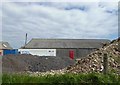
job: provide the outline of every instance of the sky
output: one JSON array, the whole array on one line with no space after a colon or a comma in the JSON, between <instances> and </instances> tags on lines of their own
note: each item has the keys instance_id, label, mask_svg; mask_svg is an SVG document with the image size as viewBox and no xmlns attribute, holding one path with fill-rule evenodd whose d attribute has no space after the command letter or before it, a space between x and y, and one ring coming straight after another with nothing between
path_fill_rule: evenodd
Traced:
<instances>
[{"instance_id":1,"label":"sky","mask_svg":"<svg viewBox=\"0 0 120 85\"><path fill-rule=\"evenodd\" d=\"M2 41L6 41L10 43L13 48L19 48L24 45L25 39L25 35L27 32L28 36L28 42L33 38L44 38L71 39L111 39L109 40L116 39L118 36L118 3L116 2L3 2L0 6L0 12L3 16L0 15L1 18L2 16L2 33L0 33L0 36L2 36Z\"/></svg>"}]
</instances>

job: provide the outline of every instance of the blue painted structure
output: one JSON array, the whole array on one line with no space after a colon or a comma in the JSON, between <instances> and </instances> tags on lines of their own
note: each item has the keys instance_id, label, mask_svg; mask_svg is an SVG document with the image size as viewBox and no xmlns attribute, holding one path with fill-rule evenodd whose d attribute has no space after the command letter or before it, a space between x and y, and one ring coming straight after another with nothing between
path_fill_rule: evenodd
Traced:
<instances>
[{"instance_id":1,"label":"blue painted structure","mask_svg":"<svg viewBox=\"0 0 120 85\"><path fill-rule=\"evenodd\" d=\"M18 49L4 49L3 51L3 55L14 54L19 54L18 51Z\"/></svg>"}]
</instances>

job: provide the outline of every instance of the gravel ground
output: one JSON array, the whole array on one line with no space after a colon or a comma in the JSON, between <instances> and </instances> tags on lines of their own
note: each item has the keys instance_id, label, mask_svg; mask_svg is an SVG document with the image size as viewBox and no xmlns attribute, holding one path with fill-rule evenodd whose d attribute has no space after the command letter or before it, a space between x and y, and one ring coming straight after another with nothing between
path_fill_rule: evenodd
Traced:
<instances>
[{"instance_id":1,"label":"gravel ground","mask_svg":"<svg viewBox=\"0 0 120 85\"><path fill-rule=\"evenodd\" d=\"M2 62L2 71L5 72L21 72L25 71L38 72L44 72L53 70L57 70L62 69L69 66L69 65L73 65L75 62L74 60L70 60L70 58L68 57L43 57L39 56L27 55L5 55L4 57L3 55Z\"/></svg>"}]
</instances>

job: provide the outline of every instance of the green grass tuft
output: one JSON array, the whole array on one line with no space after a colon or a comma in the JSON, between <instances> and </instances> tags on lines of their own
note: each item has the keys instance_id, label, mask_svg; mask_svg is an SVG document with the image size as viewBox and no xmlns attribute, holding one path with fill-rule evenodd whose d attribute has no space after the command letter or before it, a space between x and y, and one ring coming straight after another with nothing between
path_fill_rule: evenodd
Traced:
<instances>
[{"instance_id":1,"label":"green grass tuft","mask_svg":"<svg viewBox=\"0 0 120 85\"><path fill-rule=\"evenodd\" d=\"M89 85L103 85L103 83L107 85L108 83L112 83L110 84L114 83L120 85L120 77L119 75L111 74L104 75L99 73L82 74L72 74L68 73L70 74L58 75L54 75L38 76L30 76L26 74L3 74L3 75L2 79L3 83L49 83L51 85L58 85L64 83L66 85L80 85L82 82L82 84L87 83L89 83Z\"/></svg>"}]
</instances>

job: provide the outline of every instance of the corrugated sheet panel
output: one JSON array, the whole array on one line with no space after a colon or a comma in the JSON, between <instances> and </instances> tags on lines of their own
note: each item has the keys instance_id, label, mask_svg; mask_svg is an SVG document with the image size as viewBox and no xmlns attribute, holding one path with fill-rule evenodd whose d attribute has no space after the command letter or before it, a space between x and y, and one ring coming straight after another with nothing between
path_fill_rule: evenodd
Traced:
<instances>
[{"instance_id":1,"label":"corrugated sheet panel","mask_svg":"<svg viewBox=\"0 0 120 85\"><path fill-rule=\"evenodd\" d=\"M56 56L56 49L18 49L19 53L22 54L28 54L42 56Z\"/></svg>"},{"instance_id":2,"label":"corrugated sheet panel","mask_svg":"<svg viewBox=\"0 0 120 85\"><path fill-rule=\"evenodd\" d=\"M4 50L3 51L3 55L14 54L18 54L18 50L16 49L11 50L7 49L6 49Z\"/></svg>"}]
</instances>

